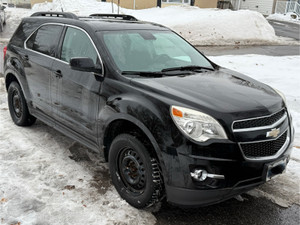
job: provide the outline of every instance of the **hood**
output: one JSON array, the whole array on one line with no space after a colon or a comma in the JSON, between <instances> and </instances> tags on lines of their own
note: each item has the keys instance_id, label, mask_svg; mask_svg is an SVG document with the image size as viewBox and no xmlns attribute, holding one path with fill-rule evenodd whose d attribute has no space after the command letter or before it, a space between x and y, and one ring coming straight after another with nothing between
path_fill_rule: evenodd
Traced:
<instances>
[{"instance_id":1,"label":"hood","mask_svg":"<svg viewBox=\"0 0 300 225\"><path fill-rule=\"evenodd\" d=\"M189 107L209 114L218 118L222 117L222 114L230 114L233 120L267 115L279 111L283 106L283 101L276 91L264 84L244 75L222 68L218 70L183 76L173 76L158 78L134 78L131 80L131 84L142 89L142 91L146 91L157 98L161 96L170 100L169 104L174 104L180 106Z\"/></svg>"}]
</instances>

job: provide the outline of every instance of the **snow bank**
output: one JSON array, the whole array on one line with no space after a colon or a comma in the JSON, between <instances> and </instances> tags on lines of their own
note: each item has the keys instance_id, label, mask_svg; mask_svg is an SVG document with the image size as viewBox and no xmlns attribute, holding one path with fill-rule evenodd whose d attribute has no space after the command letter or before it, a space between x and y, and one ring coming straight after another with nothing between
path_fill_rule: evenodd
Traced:
<instances>
[{"instance_id":1,"label":"snow bank","mask_svg":"<svg viewBox=\"0 0 300 225\"><path fill-rule=\"evenodd\" d=\"M272 14L267 17L267 19L272 20L283 21L290 22L298 24L300 24L300 18L294 13L288 13L286 14Z\"/></svg>"},{"instance_id":2,"label":"snow bank","mask_svg":"<svg viewBox=\"0 0 300 225\"><path fill-rule=\"evenodd\" d=\"M172 6L164 8L153 8L141 10L132 10L120 8L120 13L133 15L141 20L158 23L166 26L174 30L195 45L244 45L277 43L284 41L276 36L273 28L261 14L257 12L247 10L233 11L229 10L207 9L201 9L197 7L185 6ZM93 13L112 13L112 3L99 2L95 0L79 0L75 1L69 0L53 0L53 3L43 3L34 5L32 11L61 11L62 10L74 13L81 16L86 16ZM114 12L117 13L117 6L114 4Z\"/></svg>"},{"instance_id":3,"label":"snow bank","mask_svg":"<svg viewBox=\"0 0 300 225\"><path fill-rule=\"evenodd\" d=\"M159 8L146 9L144 10L130 11L130 13L138 18L138 19L162 24L174 30L195 45L233 45L260 44L269 42L273 42L277 40L274 29L271 26L260 13L247 10L236 11L213 9L201 9L196 7L182 6L174 6L161 9Z\"/></svg>"}]
</instances>

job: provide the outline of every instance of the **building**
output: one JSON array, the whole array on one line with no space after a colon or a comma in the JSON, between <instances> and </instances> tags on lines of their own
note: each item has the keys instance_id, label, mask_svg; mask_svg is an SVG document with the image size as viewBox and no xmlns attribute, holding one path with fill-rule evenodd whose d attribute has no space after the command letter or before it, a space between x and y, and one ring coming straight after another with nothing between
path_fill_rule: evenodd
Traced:
<instances>
[{"instance_id":1,"label":"building","mask_svg":"<svg viewBox=\"0 0 300 225\"><path fill-rule=\"evenodd\" d=\"M30 8L31 6L31 0L0 0L0 3L8 5L14 5L18 7Z\"/></svg>"},{"instance_id":2,"label":"building","mask_svg":"<svg viewBox=\"0 0 300 225\"><path fill-rule=\"evenodd\" d=\"M166 7L172 5L186 5L197 6L201 8L217 8L217 4L218 0L119 0L120 6L121 7L131 9L142 9L156 7ZM7 0L10 1L27 1L31 2L31 6L32 6L37 3L41 3L47 1L45 0ZM108 2L114 2L116 5L118 2L118 0L99 0L97 1ZM47 0L48 2L52 2L52 0Z\"/></svg>"},{"instance_id":3,"label":"building","mask_svg":"<svg viewBox=\"0 0 300 225\"><path fill-rule=\"evenodd\" d=\"M221 9L227 8L235 10L246 9L256 11L261 13L264 15L268 15L272 14L276 12L277 5L281 6L288 10L284 10L287 12L294 11L299 11L297 7L297 2L300 2L299 0L295 1L296 0L231 0L223 1L219 0L218 3L218 8L223 8Z\"/></svg>"},{"instance_id":4,"label":"building","mask_svg":"<svg viewBox=\"0 0 300 225\"><path fill-rule=\"evenodd\" d=\"M201 8L217 8L217 4L218 0L119 0L120 3L120 7L131 9L142 9L156 7L166 7L172 5L186 5L197 6ZM113 2L117 4L118 0L97 0L100 1Z\"/></svg>"},{"instance_id":5,"label":"building","mask_svg":"<svg viewBox=\"0 0 300 225\"><path fill-rule=\"evenodd\" d=\"M31 8L34 4L46 2L47 1L48 2L52 2L52 0L30 0L31 4Z\"/></svg>"}]
</instances>

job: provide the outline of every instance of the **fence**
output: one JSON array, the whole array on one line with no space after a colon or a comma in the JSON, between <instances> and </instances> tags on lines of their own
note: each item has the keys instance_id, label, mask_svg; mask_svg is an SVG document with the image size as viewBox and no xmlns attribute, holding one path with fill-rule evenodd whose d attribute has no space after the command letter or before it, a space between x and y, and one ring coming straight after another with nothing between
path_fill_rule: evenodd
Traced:
<instances>
[{"instance_id":1,"label":"fence","mask_svg":"<svg viewBox=\"0 0 300 225\"><path fill-rule=\"evenodd\" d=\"M296 1L277 1L275 11L276 13L283 14L290 12L296 13L299 18L300 16L300 4Z\"/></svg>"}]
</instances>

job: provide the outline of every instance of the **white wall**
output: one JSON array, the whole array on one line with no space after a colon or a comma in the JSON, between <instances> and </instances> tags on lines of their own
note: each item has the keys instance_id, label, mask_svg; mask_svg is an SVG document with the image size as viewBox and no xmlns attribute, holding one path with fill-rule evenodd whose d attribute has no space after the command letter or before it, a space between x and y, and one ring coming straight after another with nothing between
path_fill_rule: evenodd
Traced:
<instances>
[{"instance_id":1,"label":"white wall","mask_svg":"<svg viewBox=\"0 0 300 225\"><path fill-rule=\"evenodd\" d=\"M240 7L240 9L247 9L257 11L263 14L263 15L267 15L272 14L273 9L273 5L274 1L272 0L241 0Z\"/></svg>"}]
</instances>

